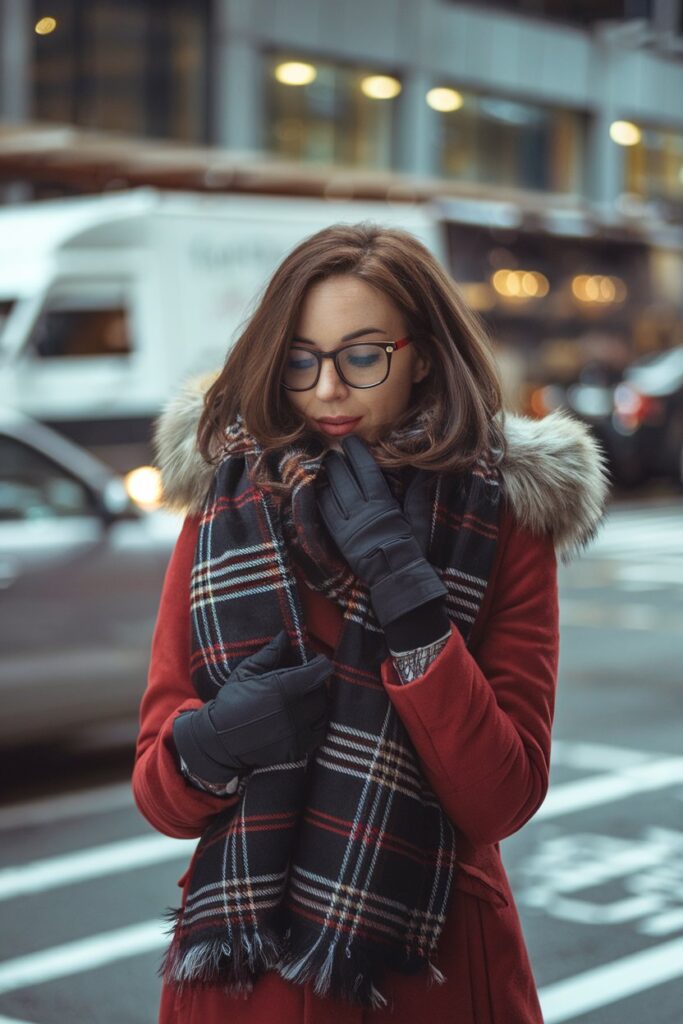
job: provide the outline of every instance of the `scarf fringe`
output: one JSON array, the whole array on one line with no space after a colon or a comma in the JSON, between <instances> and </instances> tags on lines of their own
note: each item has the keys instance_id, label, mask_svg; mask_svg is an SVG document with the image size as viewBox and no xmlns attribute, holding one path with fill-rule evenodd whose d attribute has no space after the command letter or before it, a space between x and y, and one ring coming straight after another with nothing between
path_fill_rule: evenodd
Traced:
<instances>
[{"instance_id":1,"label":"scarf fringe","mask_svg":"<svg viewBox=\"0 0 683 1024\"><path fill-rule=\"evenodd\" d=\"M237 932L237 941L231 944L226 937L203 941L182 950L174 936L157 973L167 983L176 985L181 992L185 985L224 985L226 993L247 997L259 976L266 970L275 969L283 979L302 985L310 981L317 996L345 1000L370 1009L378 1009L388 1005L386 998L373 981L367 956L356 948L352 951L333 939L326 952L319 942L301 954L291 949L291 927L286 930L284 939L274 931L262 928L249 935L242 930ZM446 977L432 961L428 959L428 985L446 983ZM182 919L183 911L181 907L168 909L165 915L175 934Z\"/></svg>"},{"instance_id":2,"label":"scarf fringe","mask_svg":"<svg viewBox=\"0 0 683 1024\"><path fill-rule=\"evenodd\" d=\"M167 983L178 987L181 992L186 985L197 986L222 985L227 993L247 997L259 976L266 970L275 969L283 979L302 985L310 981L317 995L351 1002L372 1010L387 1005L387 1000L370 977L368 959L357 951L350 953L333 940L326 953L319 942L301 955L292 952L290 946L291 929L287 929L284 938L263 927L249 935L240 929L233 944L223 937L202 941L182 950L175 936L163 957L157 973ZM184 909L169 908L165 914L175 932L180 926Z\"/></svg>"},{"instance_id":3,"label":"scarf fringe","mask_svg":"<svg viewBox=\"0 0 683 1024\"><path fill-rule=\"evenodd\" d=\"M302 953L288 948L276 970L282 978L298 984L312 982L314 992L319 996L347 1001L372 1010L387 1006L387 999L376 986L370 974L371 966L366 956L354 946L353 950L342 946L338 936L333 938L326 952L320 937L311 948Z\"/></svg>"},{"instance_id":4,"label":"scarf fringe","mask_svg":"<svg viewBox=\"0 0 683 1024\"><path fill-rule=\"evenodd\" d=\"M235 940L232 944L225 936L210 939L182 948L177 939L183 915L183 907L168 909L165 916L172 926L174 937L163 958L157 973L166 983L176 985L181 991L186 984L209 985L226 984L226 991L234 995L251 993L255 981L265 970L277 968L282 956L282 938L273 930L261 926L250 934L241 929L235 929Z\"/></svg>"},{"instance_id":5,"label":"scarf fringe","mask_svg":"<svg viewBox=\"0 0 683 1024\"><path fill-rule=\"evenodd\" d=\"M428 966L429 972L428 985L431 987L434 983L443 984L447 981L446 977L432 961L428 959Z\"/></svg>"}]
</instances>

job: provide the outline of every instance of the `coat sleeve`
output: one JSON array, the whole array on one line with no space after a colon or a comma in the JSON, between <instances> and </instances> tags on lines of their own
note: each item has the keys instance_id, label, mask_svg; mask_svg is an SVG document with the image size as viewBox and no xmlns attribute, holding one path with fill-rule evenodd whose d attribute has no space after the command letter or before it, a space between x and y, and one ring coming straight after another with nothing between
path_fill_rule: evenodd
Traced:
<instances>
[{"instance_id":1,"label":"coat sleeve","mask_svg":"<svg viewBox=\"0 0 683 1024\"><path fill-rule=\"evenodd\" d=\"M509 530L495 579L493 592L480 640L473 655L453 622L449 640L421 677L402 685L390 657L383 661L381 671L383 684L412 741L430 785L453 824L473 844L494 844L518 831L542 805L549 783L550 751L559 655L559 620L556 555L551 535L536 536L515 525Z\"/></svg>"},{"instance_id":2,"label":"coat sleeve","mask_svg":"<svg viewBox=\"0 0 683 1024\"><path fill-rule=\"evenodd\" d=\"M176 838L194 838L200 836L213 816L232 806L237 807L241 794L219 796L197 789L182 775L180 760L172 738L173 720L183 711L203 706L192 685L189 666L191 646L190 603L189 584L200 517L187 516L184 522L166 571L152 642L147 684L140 706L139 727L132 778L132 789L137 808L157 831Z\"/></svg>"}]
</instances>

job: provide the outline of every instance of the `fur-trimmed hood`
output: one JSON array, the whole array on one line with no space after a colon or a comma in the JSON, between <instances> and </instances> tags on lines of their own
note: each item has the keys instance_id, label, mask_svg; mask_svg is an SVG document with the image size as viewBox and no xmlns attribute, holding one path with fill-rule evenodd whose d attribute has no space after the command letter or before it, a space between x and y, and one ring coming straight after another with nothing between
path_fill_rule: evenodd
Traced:
<instances>
[{"instance_id":1,"label":"fur-trimmed hood","mask_svg":"<svg viewBox=\"0 0 683 1024\"><path fill-rule=\"evenodd\" d=\"M505 433L508 444L507 456L499 467L508 503L518 523L535 534L551 533L556 551L566 565L595 537L604 515L609 482L605 458L586 426L562 410L556 410L539 420L507 412L505 416ZM200 511L215 469L203 459L196 446L196 432L203 405L203 396L217 375L217 371L188 379L166 405L156 423L153 440L156 464L161 472L164 507L183 514L196 514Z\"/></svg>"}]
</instances>

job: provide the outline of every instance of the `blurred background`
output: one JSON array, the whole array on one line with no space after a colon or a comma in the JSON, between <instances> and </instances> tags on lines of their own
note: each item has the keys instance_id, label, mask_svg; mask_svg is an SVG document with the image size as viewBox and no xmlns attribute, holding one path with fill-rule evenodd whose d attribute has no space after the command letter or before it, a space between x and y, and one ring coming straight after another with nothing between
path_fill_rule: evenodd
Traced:
<instances>
[{"instance_id":1,"label":"blurred background","mask_svg":"<svg viewBox=\"0 0 683 1024\"><path fill-rule=\"evenodd\" d=\"M605 454L612 483L606 524L579 560L560 568L562 642L549 795L530 824L502 844L548 1022L680 1024L683 992L683 757L681 753L683 541L683 0L525 0L469 4L440 0L0 0L0 695L1 832L0 1022L149 1021L156 1018L163 907L178 901L175 884L195 843L156 835L133 807L129 781L137 722L163 574L182 520L159 509L159 484L150 441L154 419L185 378L219 368L275 265L299 239L334 221L370 218L410 229L437 255L489 328L503 376L507 409L537 419L560 407L587 424Z\"/></svg>"}]
</instances>

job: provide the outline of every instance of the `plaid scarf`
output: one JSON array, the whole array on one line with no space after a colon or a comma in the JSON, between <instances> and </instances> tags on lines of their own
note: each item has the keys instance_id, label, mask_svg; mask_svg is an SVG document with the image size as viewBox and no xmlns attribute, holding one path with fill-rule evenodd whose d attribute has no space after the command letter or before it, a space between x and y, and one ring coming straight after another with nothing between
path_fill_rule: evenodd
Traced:
<instances>
[{"instance_id":1,"label":"plaid scarf","mask_svg":"<svg viewBox=\"0 0 683 1024\"><path fill-rule=\"evenodd\" d=\"M305 759L253 769L239 781L238 803L215 815L193 853L183 906L165 911L172 939L158 972L172 984L223 985L226 993L248 993L264 970L273 969L293 983L313 982L314 992L376 1009L387 1002L376 985L385 967L408 974L429 968L429 984L447 980L436 965L438 940L445 923L456 858L456 832L424 777L414 747L381 682L380 669L389 652L363 582L356 577L331 540L316 509L315 481L325 450L318 439L265 456L272 475L291 486L291 500L277 501L269 490L251 485L249 470L262 450L239 417L229 426L213 482L203 508L191 580L192 680L201 700L211 700L241 660L260 649L284 627L302 664L313 656L290 558L302 569L306 585L338 604L344 620L333 658L328 731L324 742ZM481 460L463 476L429 473L432 494L425 506L428 558L446 584L448 614L467 641L483 597L495 552L498 532L499 474L490 462ZM393 495L400 501L416 468L384 471Z\"/></svg>"}]
</instances>

